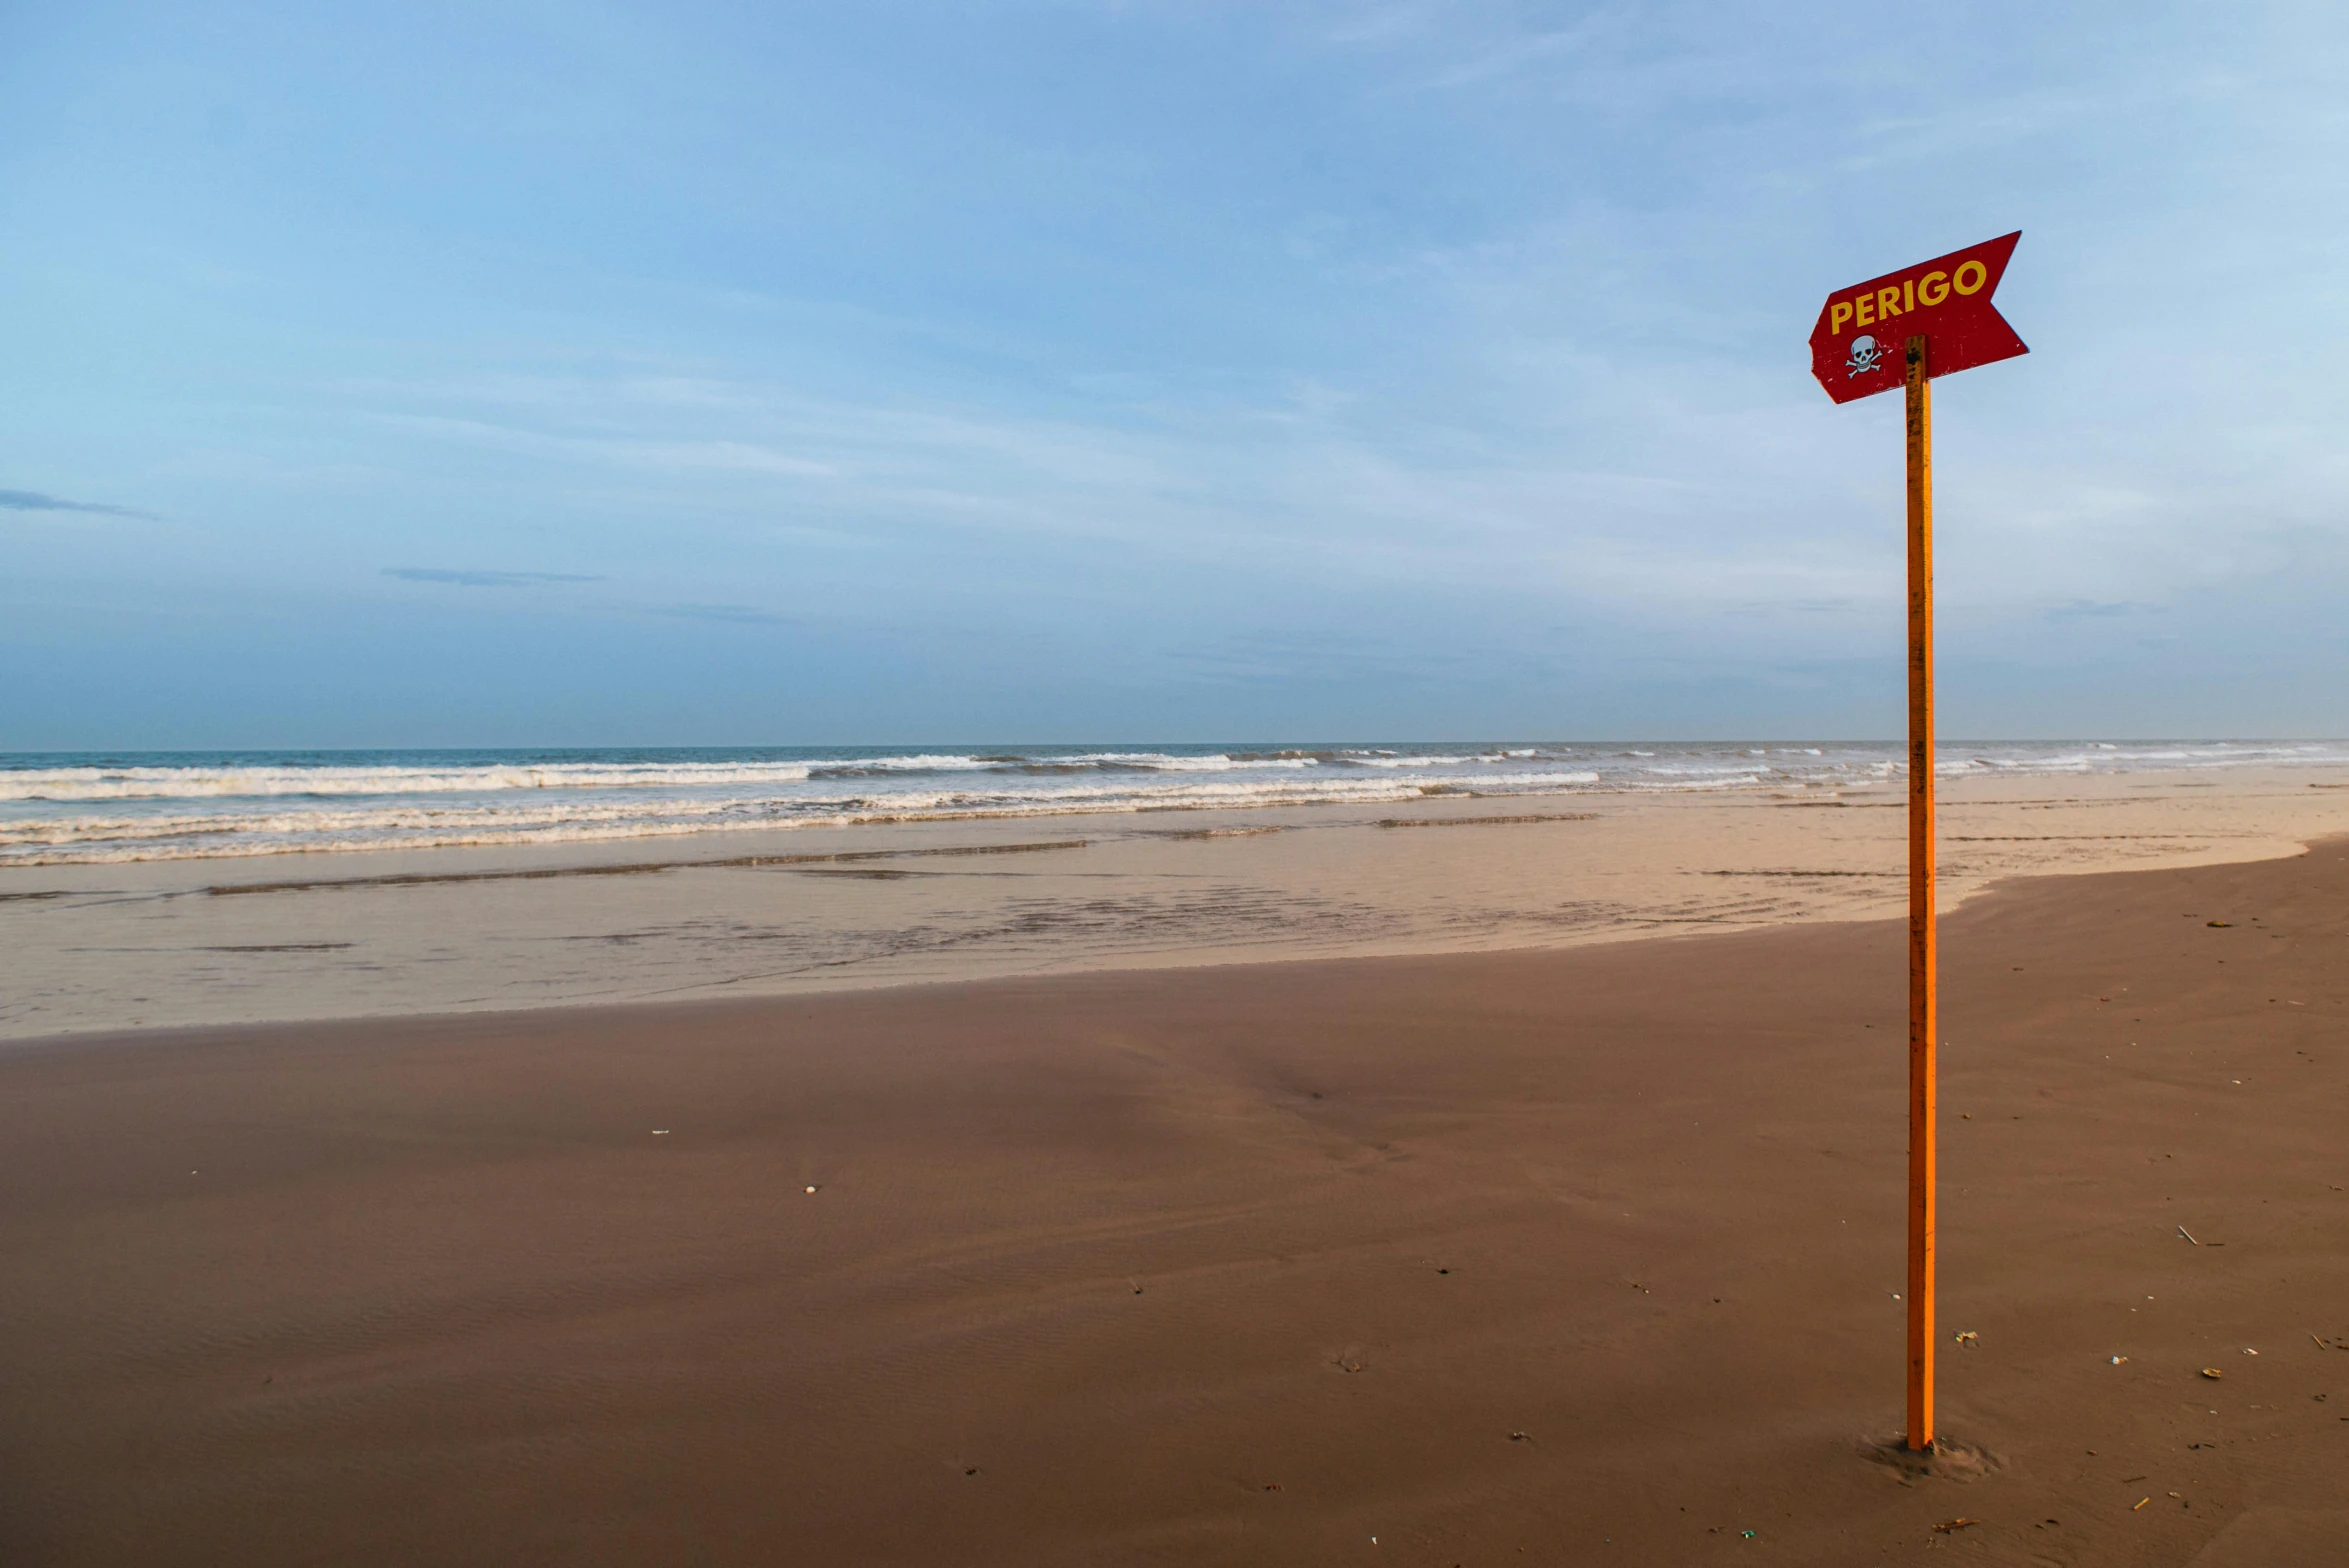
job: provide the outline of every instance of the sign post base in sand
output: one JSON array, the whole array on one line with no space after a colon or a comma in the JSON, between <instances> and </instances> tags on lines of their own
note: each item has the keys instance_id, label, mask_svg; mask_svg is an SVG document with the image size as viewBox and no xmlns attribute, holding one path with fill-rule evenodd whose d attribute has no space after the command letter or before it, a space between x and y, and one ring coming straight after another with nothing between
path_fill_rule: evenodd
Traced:
<instances>
[{"instance_id":1,"label":"sign post base in sand","mask_svg":"<svg viewBox=\"0 0 2349 1568\"><path fill-rule=\"evenodd\" d=\"M1909 920L1906 1447L1921 1452L1934 1446L1937 1179L1937 989L1930 378L2026 353L2027 348L1990 302L2019 236L2017 232L1830 295L1811 337L1814 375L1838 404L1901 386L1905 389L1906 509L1908 604L1908 740ZM1888 347L1897 323L1906 350L1897 360Z\"/></svg>"}]
</instances>

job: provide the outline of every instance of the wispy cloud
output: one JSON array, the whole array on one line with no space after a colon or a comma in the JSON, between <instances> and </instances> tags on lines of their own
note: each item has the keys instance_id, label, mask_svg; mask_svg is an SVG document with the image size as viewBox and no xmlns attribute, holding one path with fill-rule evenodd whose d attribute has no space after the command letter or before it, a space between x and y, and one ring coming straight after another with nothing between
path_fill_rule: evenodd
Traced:
<instances>
[{"instance_id":1,"label":"wispy cloud","mask_svg":"<svg viewBox=\"0 0 2349 1568\"><path fill-rule=\"evenodd\" d=\"M472 445L532 457L570 461L586 459L642 469L689 473L745 473L804 478L832 478L841 473L837 466L741 440L674 440L642 439L607 431L569 432L485 419L426 414L389 414L378 416L393 424ZM645 407L674 406L646 400Z\"/></svg>"},{"instance_id":2,"label":"wispy cloud","mask_svg":"<svg viewBox=\"0 0 2349 1568\"><path fill-rule=\"evenodd\" d=\"M656 613L676 617L739 624L789 624L789 619L748 605L719 603L685 603L659 608Z\"/></svg>"},{"instance_id":3,"label":"wispy cloud","mask_svg":"<svg viewBox=\"0 0 2349 1568\"><path fill-rule=\"evenodd\" d=\"M152 515L134 509L108 504L78 501L37 492L21 490L0 490L0 509L27 511L49 511L143 518Z\"/></svg>"},{"instance_id":4,"label":"wispy cloud","mask_svg":"<svg viewBox=\"0 0 2349 1568\"><path fill-rule=\"evenodd\" d=\"M1586 47L1598 30L1595 19L1578 27L1519 38L1438 72L1426 85L1438 90L1473 86L1528 66L1544 58Z\"/></svg>"},{"instance_id":5,"label":"wispy cloud","mask_svg":"<svg viewBox=\"0 0 2349 1568\"><path fill-rule=\"evenodd\" d=\"M2107 602L2077 599L2066 603L2047 608L2043 613L2050 620L2085 618L2117 617L2150 612L2158 608L2152 604L2124 601Z\"/></svg>"},{"instance_id":6,"label":"wispy cloud","mask_svg":"<svg viewBox=\"0 0 2349 1568\"><path fill-rule=\"evenodd\" d=\"M606 581L601 575L516 571L453 569L417 567L383 568L383 575L407 581L449 584L472 587L521 587Z\"/></svg>"}]
</instances>

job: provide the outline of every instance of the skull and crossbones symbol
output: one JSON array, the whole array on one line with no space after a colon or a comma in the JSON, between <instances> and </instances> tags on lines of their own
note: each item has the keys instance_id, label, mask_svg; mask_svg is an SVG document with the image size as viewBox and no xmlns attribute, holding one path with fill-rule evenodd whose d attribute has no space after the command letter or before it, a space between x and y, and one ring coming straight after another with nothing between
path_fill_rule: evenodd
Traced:
<instances>
[{"instance_id":1,"label":"skull and crossbones symbol","mask_svg":"<svg viewBox=\"0 0 2349 1568\"><path fill-rule=\"evenodd\" d=\"M1871 335L1863 334L1852 341L1847 369L1847 377L1853 377L1876 370L1883 361L1885 351Z\"/></svg>"}]
</instances>

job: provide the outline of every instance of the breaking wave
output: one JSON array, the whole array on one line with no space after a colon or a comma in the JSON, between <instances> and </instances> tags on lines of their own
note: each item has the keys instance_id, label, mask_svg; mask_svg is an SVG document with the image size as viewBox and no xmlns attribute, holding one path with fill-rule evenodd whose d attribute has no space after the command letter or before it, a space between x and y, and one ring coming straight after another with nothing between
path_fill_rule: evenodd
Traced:
<instances>
[{"instance_id":1,"label":"breaking wave","mask_svg":"<svg viewBox=\"0 0 2349 1568\"><path fill-rule=\"evenodd\" d=\"M1508 742L1485 745L1014 747L985 749L785 748L596 751L51 754L0 755L0 865L105 863L263 854L611 840L717 831L983 817L1403 801L1431 794L1532 795L1611 791L1882 790L1902 773L1901 747L1826 743L1574 745ZM2104 772L2349 762L2349 743L2079 742L1944 746L1941 775Z\"/></svg>"}]
</instances>

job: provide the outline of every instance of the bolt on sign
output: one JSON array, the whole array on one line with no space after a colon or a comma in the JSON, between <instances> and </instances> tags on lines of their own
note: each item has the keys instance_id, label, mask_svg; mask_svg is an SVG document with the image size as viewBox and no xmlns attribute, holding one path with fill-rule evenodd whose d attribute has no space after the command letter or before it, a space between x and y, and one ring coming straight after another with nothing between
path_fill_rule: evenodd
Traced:
<instances>
[{"instance_id":1,"label":"bolt on sign","mask_svg":"<svg viewBox=\"0 0 2349 1568\"><path fill-rule=\"evenodd\" d=\"M2020 236L2019 231L1829 294L1810 338L1814 376L1839 405L1900 386L1906 393L1909 735L1907 772L1910 879L1909 960L1909 1104L1906 1445L1919 1452L1934 1447L1937 1190L1937 1026L1938 972L1936 895L1930 379L2024 354L2028 348L1990 302Z\"/></svg>"}]
</instances>

